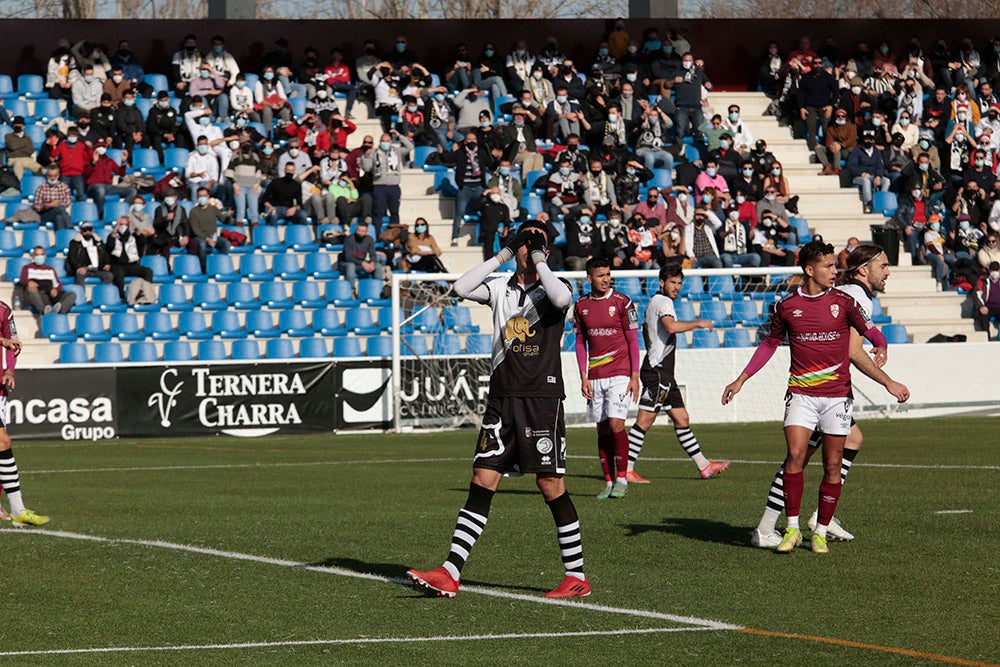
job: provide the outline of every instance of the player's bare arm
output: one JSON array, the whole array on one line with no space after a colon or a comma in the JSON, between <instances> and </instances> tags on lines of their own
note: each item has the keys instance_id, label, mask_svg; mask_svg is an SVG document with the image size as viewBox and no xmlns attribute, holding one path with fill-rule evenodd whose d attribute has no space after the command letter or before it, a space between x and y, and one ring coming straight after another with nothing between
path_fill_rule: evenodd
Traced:
<instances>
[{"instance_id":1,"label":"player's bare arm","mask_svg":"<svg viewBox=\"0 0 1000 667\"><path fill-rule=\"evenodd\" d=\"M0 347L13 351L16 356L20 354L22 347L21 342L15 338L6 338L0 337Z\"/></svg>"},{"instance_id":2,"label":"player's bare arm","mask_svg":"<svg viewBox=\"0 0 1000 667\"><path fill-rule=\"evenodd\" d=\"M737 379L725 387L722 397L722 405L726 405L730 403L735 396L739 392L746 381L750 376L743 371Z\"/></svg>"},{"instance_id":3,"label":"player's bare arm","mask_svg":"<svg viewBox=\"0 0 1000 667\"><path fill-rule=\"evenodd\" d=\"M873 360L864 350L859 340L856 348L853 344L854 340L852 335L852 344L850 352L850 358L853 365L864 374L885 387L888 392L901 403L906 402L909 397L909 391L906 386L891 379L878 365L877 360Z\"/></svg>"},{"instance_id":4,"label":"player's bare arm","mask_svg":"<svg viewBox=\"0 0 1000 667\"><path fill-rule=\"evenodd\" d=\"M692 321L682 322L669 315L665 315L661 320L666 331L672 334L688 332L698 329L706 329L710 331L714 329L714 325L710 320L704 319L700 319Z\"/></svg>"}]
</instances>

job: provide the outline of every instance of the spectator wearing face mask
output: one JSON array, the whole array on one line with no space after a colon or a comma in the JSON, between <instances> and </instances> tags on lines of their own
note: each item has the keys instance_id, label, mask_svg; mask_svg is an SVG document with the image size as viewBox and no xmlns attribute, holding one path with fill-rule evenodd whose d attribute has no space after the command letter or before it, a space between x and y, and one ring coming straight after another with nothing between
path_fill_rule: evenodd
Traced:
<instances>
[{"instance_id":1,"label":"spectator wearing face mask","mask_svg":"<svg viewBox=\"0 0 1000 667\"><path fill-rule=\"evenodd\" d=\"M243 113L250 120L254 122L260 122L261 117L255 108L255 103L254 90L248 86L245 73L238 73L235 78L235 82L229 90L229 107L231 112L237 116Z\"/></svg>"},{"instance_id":2,"label":"spectator wearing face mask","mask_svg":"<svg viewBox=\"0 0 1000 667\"><path fill-rule=\"evenodd\" d=\"M71 227L69 211L72 201L71 191L68 185L60 179L60 171L58 166L50 165L46 170L46 181L40 184L35 190L32 208L39 213L42 224L52 222L55 230L67 229Z\"/></svg>"},{"instance_id":3,"label":"spectator wearing face mask","mask_svg":"<svg viewBox=\"0 0 1000 667\"><path fill-rule=\"evenodd\" d=\"M660 197L660 190L655 187L651 187L648 191L645 199L637 204L633 211L633 215L638 214L642 216L645 220L652 220L659 226L664 225L667 221L668 212L666 206Z\"/></svg>"},{"instance_id":4,"label":"spectator wearing face mask","mask_svg":"<svg viewBox=\"0 0 1000 667\"><path fill-rule=\"evenodd\" d=\"M685 227L685 245L690 259L694 268L722 268L723 264L719 254L715 236L716 232L722 227L722 223L712 211L707 208L700 207L695 210L693 224Z\"/></svg>"},{"instance_id":5,"label":"spectator wearing face mask","mask_svg":"<svg viewBox=\"0 0 1000 667\"><path fill-rule=\"evenodd\" d=\"M92 222L86 221L80 224L80 233L71 240L66 254L66 265L67 273L73 276L76 284L83 286L88 277L96 277L104 284L111 284L113 279L111 268L111 259L104 245L94 234Z\"/></svg>"},{"instance_id":6,"label":"spectator wearing face mask","mask_svg":"<svg viewBox=\"0 0 1000 667\"><path fill-rule=\"evenodd\" d=\"M632 246L627 227L623 224L621 214L615 211L602 225L599 221L595 225L597 239L596 244L592 242L591 250L592 256L605 258L615 268L629 267L632 254Z\"/></svg>"},{"instance_id":7,"label":"spectator wearing face mask","mask_svg":"<svg viewBox=\"0 0 1000 667\"><path fill-rule=\"evenodd\" d=\"M138 277L151 282L154 276L151 269L140 264L142 246L132 228L128 216L122 216L116 221L115 225L104 246L110 259L113 282L118 288L121 300L125 302L125 276L131 276Z\"/></svg>"},{"instance_id":8,"label":"spectator wearing face mask","mask_svg":"<svg viewBox=\"0 0 1000 667\"><path fill-rule=\"evenodd\" d=\"M515 176L512 170L512 165L509 160L501 159L497 168L490 177L487 185L489 189L484 193L486 197L496 193L508 209L510 220L524 220L526 216L521 213L520 203L523 195L523 191L521 183Z\"/></svg>"},{"instance_id":9,"label":"spectator wearing face mask","mask_svg":"<svg viewBox=\"0 0 1000 667\"><path fill-rule=\"evenodd\" d=\"M713 160L718 166L719 174L725 179L730 179L734 177L738 174L740 165L743 159L739 152L733 148L733 143L731 135L727 131L720 135L718 148L708 152L708 160Z\"/></svg>"},{"instance_id":10,"label":"spectator wearing face mask","mask_svg":"<svg viewBox=\"0 0 1000 667\"><path fill-rule=\"evenodd\" d=\"M154 242L155 232L153 218L146 212L146 202L142 196L135 195L131 200L127 217L132 231L139 246L140 256L157 253Z\"/></svg>"},{"instance_id":11,"label":"spectator wearing face mask","mask_svg":"<svg viewBox=\"0 0 1000 667\"><path fill-rule=\"evenodd\" d=\"M169 187L165 192L162 204L156 209L153 222L155 234L153 241L158 253L169 261L171 247L186 248L190 237L190 229L186 209L178 204L179 191Z\"/></svg>"},{"instance_id":12,"label":"spectator wearing face mask","mask_svg":"<svg viewBox=\"0 0 1000 667\"><path fill-rule=\"evenodd\" d=\"M632 159L627 161L615 176L614 185L617 201L626 214L630 214L633 207L640 203L640 191L643 185L652 179L655 174L636 160Z\"/></svg>"},{"instance_id":13,"label":"spectator wearing face mask","mask_svg":"<svg viewBox=\"0 0 1000 667\"><path fill-rule=\"evenodd\" d=\"M993 261L987 266L988 272L980 277L974 293L975 301L975 314L979 330L986 331L989 339L990 330L990 322L1000 319L1000 262Z\"/></svg>"},{"instance_id":14,"label":"spectator wearing face mask","mask_svg":"<svg viewBox=\"0 0 1000 667\"><path fill-rule=\"evenodd\" d=\"M694 184L696 197L700 197L703 190L709 187L715 188L716 192L723 192L728 193L729 187L724 177L719 173L718 162L711 158L705 160L705 169L695 180Z\"/></svg>"},{"instance_id":15,"label":"spectator wearing face mask","mask_svg":"<svg viewBox=\"0 0 1000 667\"><path fill-rule=\"evenodd\" d=\"M38 174L42 174L43 168L35 158L35 148L32 140L25 132L25 118L21 116L15 116L12 122L13 131L4 137L5 151L7 158L7 163L12 169L18 180L22 179L25 170Z\"/></svg>"},{"instance_id":16,"label":"spectator wearing face mask","mask_svg":"<svg viewBox=\"0 0 1000 667\"><path fill-rule=\"evenodd\" d=\"M736 265L743 267L759 267L762 258L756 253L751 252L748 229L740 219L739 207L732 202L726 209L726 219L718 234L721 245L722 253L720 257L723 267L730 268Z\"/></svg>"},{"instance_id":17,"label":"spectator wearing face mask","mask_svg":"<svg viewBox=\"0 0 1000 667\"><path fill-rule=\"evenodd\" d=\"M919 139L919 127L912 122L912 116L909 111L901 111L898 116L896 123L894 123L891 129L891 136L898 134L903 137L903 141L900 147L902 151L909 153L912 147L916 145Z\"/></svg>"},{"instance_id":18,"label":"spectator wearing face mask","mask_svg":"<svg viewBox=\"0 0 1000 667\"><path fill-rule=\"evenodd\" d=\"M399 209L401 197L400 185L403 165L414 147L406 137L393 130L391 133L385 133L381 136L378 146L365 149L360 160L361 167L372 175L372 217L376 234L380 231L384 216L387 212L390 217L390 224L399 224ZM393 138L398 139L399 145L393 145Z\"/></svg>"},{"instance_id":19,"label":"spectator wearing face mask","mask_svg":"<svg viewBox=\"0 0 1000 667\"><path fill-rule=\"evenodd\" d=\"M480 234L479 241L482 246L482 254L485 261L491 258L500 250L503 240L510 231L512 226L511 211L499 186L491 186L485 193L484 197L479 205L480 215Z\"/></svg>"},{"instance_id":20,"label":"spectator wearing face mask","mask_svg":"<svg viewBox=\"0 0 1000 667\"><path fill-rule=\"evenodd\" d=\"M506 125L500 133L499 141L503 156L521 165L522 174L526 174L532 171L541 171L545 166L541 155L537 152L535 128L534 123L528 123L528 111L520 107L514 107L513 112L513 122Z\"/></svg>"},{"instance_id":21,"label":"spectator wearing face mask","mask_svg":"<svg viewBox=\"0 0 1000 667\"><path fill-rule=\"evenodd\" d=\"M932 131L926 128L921 130L917 144L911 151L911 156L914 161L918 161L920 154L926 154L928 158L930 169L940 173L941 171L941 156L937 145L934 141L934 135Z\"/></svg>"},{"instance_id":22,"label":"spectator wearing face mask","mask_svg":"<svg viewBox=\"0 0 1000 667\"><path fill-rule=\"evenodd\" d=\"M791 266L794 262L795 253L784 249L779 245L782 241L776 217L770 212L762 217L760 225L752 229L750 242L754 253L761 257L761 266Z\"/></svg>"},{"instance_id":23,"label":"spectator wearing face mask","mask_svg":"<svg viewBox=\"0 0 1000 667\"><path fill-rule=\"evenodd\" d=\"M778 191L776 187L772 185L765 188L763 198L756 202L756 213L758 219L762 219L765 213L771 213L777 218L788 221L788 213L784 203L778 198Z\"/></svg>"},{"instance_id":24,"label":"spectator wearing face mask","mask_svg":"<svg viewBox=\"0 0 1000 667\"><path fill-rule=\"evenodd\" d=\"M740 170L737 176L729 180L730 193L734 196L743 195L745 199L752 203L757 201L762 198L764 194L763 187L763 179L757 174L753 162L746 161L741 164Z\"/></svg>"},{"instance_id":25,"label":"spectator wearing face mask","mask_svg":"<svg viewBox=\"0 0 1000 667\"><path fill-rule=\"evenodd\" d=\"M200 188L197 193L196 205L192 208L189 214L189 220L191 235L188 244L188 253L197 255L201 264L202 272L206 271L207 257L211 249L220 254L228 254L231 246L230 242L219 234L218 222L225 222L226 213L217 206L209 197L210 193L206 188Z\"/></svg>"},{"instance_id":26,"label":"spectator wearing face mask","mask_svg":"<svg viewBox=\"0 0 1000 667\"><path fill-rule=\"evenodd\" d=\"M22 267L18 283L24 290L24 297L25 307L31 307L40 314L57 313L63 312L68 313L75 303L76 293L64 291L61 282L55 269L47 263L45 248L38 246L32 249L32 262Z\"/></svg>"},{"instance_id":27,"label":"spectator wearing face mask","mask_svg":"<svg viewBox=\"0 0 1000 667\"><path fill-rule=\"evenodd\" d=\"M892 137L891 143L882 151L886 178L888 179L890 189L893 189L893 184L903 176L902 171L911 161L908 153L903 150L905 140L902 134L896 133Z\"/></svg>"},{"instance_id":28,"label":"spectator wearing face mask","mask_svg":"<svg viewBox=\"0 0 1000 667\"><path fill-rule=\"evenodd\" d=\"M385 265L385 256L375 250L374 238L368 234L369 228L367 221L361 220L355 229L355 233L347 236L344 242L344 249L338 263L338 268L348 282L355 286L358 277L370 277L381 278Z\"/></svg>"},{"instance_id":29,"label":"spectator wearing face mask","mask_svg":"<svg viewBox=\"0 0 1000 667\"><path fill-rule=\"evenodd\" d=\"M850 237L847 241L845 248L840 251L837 256L837 267L841 270L847 270L848 267L847 260L850 254L857 248L860 243L859 239L856 237Z\"/></svg>"},{"instance_id":30,"label":"spectator wearing face mask","mask_svg":"<svg viewBox=\"0 0 1000 667\"><path fill-rule=\"evenodd\" d=\"M135 107L136 97L135 90L125 92L122 104L115 112L115 128L118 145L123 145L130 155L134 153L134 148L137 144L142 147L148 146L145 134L145 123L139 109Z\"/></svg>"},{"instance_id":31,"label":"spectator wearing face mask","mask_svg":"<svg viewBox=\"0 0 1000 667\"><path fill-rule=\"evenodd\" d=\"M968 217L964 215L957 220L957 229L953 228L946 233L946 246L954 255L957 259L972 262L976 256L985 236L979 228L972 225Z\"/></svg>"},{"instance_id":32,"label":"spectator wearing face mask","mask_svg":"<svg viewBox=\"0 0 1000 667\"><path fill-rule=\"evenodd\" d=\"M555 88L556 97L546 108L546 122L550 130L549 138L562 143L567 143L570 135L579 135L584 131L590 131L591 125L582 110L580 103L571 97L566 86L561 84Z\"/></svg>"},{"instance_id":33,"label":"spectator wearing face mask","mask_svg":"<svg viewBox=\"0 0 1000 667\"><path fill-rule=\"evenodd\" d=\"M429 273L443 273L447 272L440 260L441 251L433 236L429 231L429 227L426 219L420 217L415 220L414 227L414 233L408 235L405 244L405 254L403 262L404 272L419 271Z\"/></svg>"},{"instance_id":34,"label":"spectator wearing face mask","mask_svg":"<svg viewBox=\"0 0 1000 667\"><path fill-rule=\"evenodd\" d=\"M254 86L254 109L259 112L265 127L265 134L271 136L275 116L283 123L288 123L291 119L291 111L286 92L282 83L278 78L273 67L264 67L261 77Z\"/></svg>"},{"instance_id":35,"label":"spectator wearing face mask","mask_svg":"<svg viewBox=\"0 0 1000 667\"><path fill-rule=\"evenodd\" d=\"M689 53L684 53L681 63L682 70L669 82L675 93L676 117L675 126L678 138L682 138L688 135L692 129L700 127L703 122L702 99L702 89L711 91L712 85L702 68L696 66L693 56Z\"/></svg>"},{"instance_id":36,"label":"spectator wearing face mask","mask_svg":"<svg viewBox=\"0 0 1000 667\"><path fill-rule=\"evenodd\" d=\"M98 106L103 92L103 81L98 79L95 75L93 66L87 66L83 68L82 75L73 82L71 88L72 103L74 116L87 115L94 108Z\"/></svg>"},{"instance_id":37,"label":"spectator wearing face mask","mask_svg":"<svg viewBox=\"0 0 1000 667\"><path fill-rule=\"evenodd\" d=\"M336 93L343 93L348 96L344 113L347 118L352 118L352 110L357 98L358 93L357 86L352 82L351 71L344 61L340 49L334 47L330 53L330 61L323 70L322 76L329 89Z\"/></svg>"},{"instance_id":38,"label":"spectator wearing face mask","mask_svg":"<svg viewBox=\"0 0 1000 667\"><path fill-rule=\"evenodd\" d=\"M459 234L465 213L470 205L481 197L485 188L488 173L498 165L499 150L492 154L486 147L481 147L475 134L469 131L463 144L456 147L453 151L442 156L442 163L455 167L455 181L459 189L456 197L451 240L451 246L457 246Z\"/></svg>"},{"instance_id":39,"label":"spectator wearing face mask","mask_svg":"<svg viewBox=\"0 0 1000 667\"><path fill-rule=\"evenodd\" d=\"M226 175L233 187L235 203L235 214L236 220L250 226L259 222L259 201L261 192L263 177L260 160L250 143L246 142L240 145L237 151L229 163Z\"/></svg>"},{"instance_id":40,"label":"spectator wearing face mask","mask_svg":"<svg viewBox=\"0 0 1000 667\"><path fill-rule=\"evenodd\" d=\"M171 144L175 147L184 147L186 143L180 124L180 116L170 103L167 91L162 91L158 94L155 104L148 112L146 122L146 134L150 147L156 150L162 163L164 156L164 144Z\"/></svg>"},{"instance_id":41,"label":"spectator wearing face mask","mask_svg":"<svg viewBox=\"0 0 1000 667\"><path fill-rule=\"evenodd\" d=\"M190 153L186 164L185 175L192 199L196 198L197 189L204 187L211 192L217 185L220 173L220 167L218 158L211 150L208 139L203 135L197 138L196 150Z\"/></svg>"},{"instance_id":42,"label":"spectator wearing face mask","mask_svg":"<svg viewBox=\"0 0 1000 667\"><path fill-rule=\"evenodd\" d=\"M941 231L940 216L935 214L930 217L930 222L924 234L925 258L932 267L935 280L939 281L946 290L948 286L947 279L950 264L956 261L954 255L947 249L945 239Z\"/></svg>"},{"instance_id":43,"label":"spectator wearing face mask","mask_svg":"<svg viewBox=\"0 0 1000 667\"><path fill-rule=\"evenodd\" d=\"M728 107L727 115L722 124L723 126L732 137L732 148L739 153L743 154L749 152L754 143L754 139L751 131L749 127L742 119L740 115L740 106L733 104Z\"/></svg>"},{"instance_id":44,"label":"spectator wearing face mask","mask_svg":"<svg viewBox=\"0 0 1000 667\"><path fill-rule=\"evenodd\" d=\"M583 201L586 206L598 214L606 215L612 211L620 211L621 209L617 201L613 180L610 173L604 170L602 161L598 158L594 158L590 162L588 170L585 174L582 182L583 192Z\"/></svg>"},{"instance_id":45,"label":"spectator wearing face mask","mask_svg":"<svg viewBox=\"0 0 1000 667\"><path fill-rule=\"evenodd\" d=\"M91 161L92 149L80 141L79 130L75 127L71 127L67 132L66 138L62 141L58 142L50 154L51 160L58 163L62 181L70 187L77 201L82 201L86 199L86 181L85 172L88 165Z\"/></svg>"},{"instance_id":46,"label":"spectator wearing face mask","mask_svg":"<svg viewBox=\"0 0 1000 667\"><path fill-rule=\"evenodd\" d=\"M923 236L930 217L936 210L925 197L922 187L914 185L904 194L899 197L897 208L892 219L891 225L900 231L903 236L905 247L911 254L913 265L924 263L919 260L923 253Z\"/></svg>"},{"instance_id":47,"label":"spectator wearing face mask","mask_svg":"<svg viewBox=\"0 0 1000 667\"><path fill-rule=\"evenodd\" d=\"M490 111L488 103L481 96L478 87L472 86L460 92L452 101L460 113L456 122L457 130L464 135L478 127L480 113Z\"/></svg>"},{"instance_id":48,"label":"spectator wearing face mask","mask_svg":"<svg viewBox=\"0 0 1000 667\"><path fill-rule=\"evenodd\" d=\"M693 220L694 211L697 207L687 187L682 185L678 185L673 187L671 192L672 196L665 197L667 210L666 219L666 225L673 224L683 231L688 225L692 224Z\"/></svg>"},{"instance_id":49,"label":"spectator wearing face mask","mask_svg":"<svg viewBox=\"0 0 1000 667\"><path fill-rule=\"evenodd\" d=\"M1000 237L995 229L991 228L987 234L977 254L977 259L982 270L989 270L990 265L1000 261Z\"/></svg>"},{"instance_id":50,"label":"spectator wearing face mask","mask_svg":"<svg viewBox=\"0 0 1000 667\"><path fill-rule=\"evenodd\" d=\"M874 132L865 129L862 133L862 143L849 154L847 162L847 169L853 185L858 186L865 213L872 213L873 190L877 188L883 191L888 191L889 182L885 175L885 168L882 157L882 153L875 148L875 139Z\"/></svg>"},{"instance_id":51,"label":"spectator wearing face mask","mask_svg":"<svg viewBox=\"0 0 1000 667\"><path fill-rule=\"evenodd\" d=\"M355 218L371 218L372 198L370 193L360 193L354 182L346 172L342 172L328 187L328 192L335 202L336 216L333 223L340 223L344 232L348 231L351 221Z\"/></svg>"},{"instance_id":52,"label":"spectator wearing face mask","mask_svg":"<svg viewBox=\"0 0 1000 667\"><path fill-rule=\"evenodd\" d=\"M97 207L99 218L104 220L104 203L107 195L119 195L123 201L132 201L137 192L134 187L115 184L116 178L124 177L127 172L128 151L123 151L119 163L107 156L107 141L102 139L96 143L91 160L85 169L86 194L93 199Z\"/></svg>"},{"instance_id":53,"label":"spectator wearing face mask","mask_svg":"<svg viewBox=\"0 0 1000 667\"><path fill-rule=\"evenodd\" d=\"M276 225L281 219L293 224L308 224L308 219L303 207L301 179L296 175L295 164L288 161L284 166L282 178L278 178L270 182L262 198L266 213L264 218L267 224Z\"/></svg>"},{"instance_id":54,"label":"spectator wearing face mask","mask_svg":"<svg viewBox=\"0 0 1000 667\"><path fill-rule=\"evenodd\" d=\"M545 197L548 206L550 219L557 217L560 213L565 215L580 205L582 198L582 179L579 173L575 172L572 168L570 160L564 157L560 157L558 169L549 176Z\"/></svg>"},{"instance_id":55,"label":"spectator wearing face mask","mask_svg":"<svg viewBox=\"0 0 1000 667\"><path fill-rule=\"evenodd\" d=\"M813 152L817 143L817 129L820 122L825 122L829 119L838 95L838 88L835 78L824 69L822 58L813 57L810 70L800 78L798 90L798 102L800 109L800 116L807 126L806 137L809 150Z\"/></svg>"},{"instance_id":56,"label":"spectator wearing face mask","mask_svg":"<svg viewBox=\"0 0 1000 667\"><path fill-rule=\"evenodd\" d=\"M823 144L817 144L814 152L818 160L823 167L819 175L840 174L840 162L847 159L850 153L857 145L857 124L848 121L847 111L843 109L837 109L834 115L833 122L828 125L825 131Z\"/></svg>"},{"instance_id":57,"label":"spectator wearing face mask","mask_svg":"<svg viewBox=\"0 0 1000 667\"><path fill-rule=\"evenodd\" d=\"M229 97L226 93L227 81L221 72L216 71L212 64L208 61L204 61L199 65L198 76L189 83L189 96L201 96L207 106L213 109L217 116L221 118L228 118L229 112Z\"/></svg>"}]
</instances>

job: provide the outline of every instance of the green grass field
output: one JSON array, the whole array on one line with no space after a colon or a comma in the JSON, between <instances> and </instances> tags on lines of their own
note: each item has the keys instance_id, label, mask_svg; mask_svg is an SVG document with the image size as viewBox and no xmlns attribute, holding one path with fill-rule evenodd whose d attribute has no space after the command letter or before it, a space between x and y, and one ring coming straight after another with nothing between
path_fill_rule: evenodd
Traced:
<instances>
[{"instance_id":1,"label":"green grass field","mask_svg":"<svg viewBox=\"0 0 1000 667\"><path fill-rule=\"evenodd\" d=\"M568 484L582 520L586 566L595 594L582 600L548 605L541 595L563 578L550 515L530 478L505 480L492 506L489 524L464 570L462 592L453 600L431 598L400 581L409 566L427 570L441 564L467 490L475 432L279 437L254 440L224 438L65 443L14 443L27 506L53 517L46 529L0 531L3 576L0 658L15 664L493 665L732 664L904 665L1000 663L1000 510L997 419L865 421L866 445L846 484L838 515L857 540L832 544L828 557L802 550L785 557L747 546L783 448L778 424L694 427L707 455L735 461L721 478L702 481L667 426L654 427L638 470L654 483L632 488L626 499L597 502L592 496L602 487L591 429L570 429ZM815 507L819 467L808 469L804 515Z\"/></svg>"}]
</instances>

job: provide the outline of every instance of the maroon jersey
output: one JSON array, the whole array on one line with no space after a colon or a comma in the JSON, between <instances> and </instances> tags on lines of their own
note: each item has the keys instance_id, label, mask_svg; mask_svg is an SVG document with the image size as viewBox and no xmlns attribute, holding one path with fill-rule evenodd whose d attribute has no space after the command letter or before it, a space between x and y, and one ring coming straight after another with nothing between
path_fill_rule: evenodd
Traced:
<instances>
[{"instance_id":1,"label":"maroon jersey","mask_svg":"<svg viewBox=\"0 0 1000 667\"><path fill-rule=\"evenodd\" d=\"M17 331L14 321L13 312L10 306L0 300L0 337L14 339L18 339ZM0 349L0 355L3 355L2 362L3 371L9 369L13 371L15 367L17 358L13 351ZM6 396L8 392L5 384L0 381L0 395Z\"/></svg>"},{"instance_id":2,"label":"maroon jersey","mask_svg":"<svg viewBox=\"0 0 1000 667\"><path fill-rule=\"evenodd\" d=\"M787 332L791 351L789 392L819 397L852 397L849 351L851 326L863 334L874 326L868 316L851 296L840 290L832 289L811 297L798 289L776 303L769 338L781 341Z\"/></svg>"},{"instance_id":3,"label":"maroon jersey","mask_svg":"<svg viewBox=\"0 0 1000 667\"><path fill-rule=\"evenodd\" d=\"M588 353L588 378L593 379L621 376L629 376L639 368L633 369L626 334L628 330L637 330L639 326L638 315L635 305L628 296L611 289L606 296L598 298L588 295L579 299L575 305L574 316L576 335L578 339L586 342Z\"/></svg>"}]
</instances>

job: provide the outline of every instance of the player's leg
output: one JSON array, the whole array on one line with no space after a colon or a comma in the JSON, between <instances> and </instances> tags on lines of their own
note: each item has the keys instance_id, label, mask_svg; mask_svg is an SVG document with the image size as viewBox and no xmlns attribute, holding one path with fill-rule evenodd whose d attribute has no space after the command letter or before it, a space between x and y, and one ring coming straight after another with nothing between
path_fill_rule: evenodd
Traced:
<instances>
[{"instance_id":1,"label":"player's leg","mask_svg":"<svg viewBox=\"0 0 1000 667\"><path fill-rule=\"evenodd\" d=\"M547 473L540 473L537 478L537 484L551 512L556 526L559 549L565 572L564 579L558 587L545 594L546 597L580 597L590 595L591 588L583 570L582 536L577 512L561 476Z\"/></svg>"},{"instance_id":2,"label":"player's leg","mask_svg":"<svg viewBox=\"0 0 1000 667\"><path fill-rule=\"evenodd\" d=\"M627 436L629 445L627 473L627 480L632 483L650 483L635 472L634 467L644 445L646 434L654 423L670 387L661 387L659 372L655 369L647 368L645 363L640 371L640 394L637 417Z\"/></svg>"},{"instance_id":3,"label":"player's leg","mask_svg":"<svg viewBox=\"0 0 1000 667\"><path fill-rule=\"evenodd\" d=\"M682 400L679 389L673 386L668 397L669 408L667 413L673 423L678 442L698 467L702 478L706 479L714 477L730 467L730 461L710 461L702 452L697 439L690 428L690 419Z\"/></svg>"},{"instance_id":4,"label":"player's leg","mask_svg":"<svg viewBox=\"0 0 1000 667\"><path fill-rule=\"evenodd\" d=\"M863 433L857 424L852 420L850 432L847 437L844 447L840 475L841 483L843 484L863 443ZM829 539L839 541L850 541L854 539L854 535L845 529L836 516L831 519L828 529L827 535ZM813 513L808 522L810 530L815 531L818 524L818 508Z\"/></svg>"},{"instance_id":5,"label":"player's leg","mask_svg":"<svg viewBox=\"0 0 1000 667\"><path fill-rule=\"evenodd\" d=\"M10 508L11 521L13 526L22 527L31 525L38 526L46 524L49 520L48 516L42 516L25 507L20 489L19 474L12 450L11 440L5 426L0 426L0 486L7 495Z\"/></svg>"},{"instance_id":6,"label":"player's leg","mask_svg":"<svg viewBox=\"0 0 1000 667\"><path fill-rule=\"evenodd\" d=\"M487 406L474 457L473 474L466 503L459 512L448 555L442 566L432 571L409 570L408 575L417 583L435 592L440 596L453 597L458 591L462 569L473 547L483 531L487 522L491 503L504 471L515 461L512 434L514 420L510 418L509 399L491 399Z\"/></svg>"},{"instance_id":7,"label":"player's leg","mask_svg":"<svg viewBox=\"0 0 1000 667\"><path fill-rule=\"evenodd\" d=\"M751 545L756 547L771 548L777 547L781 540L781 534L777 532L776 527L777 522L785 508L783 486L784 464L782 464L777 471L770 486L764 510L757 528L751 536ZM806 457L807 462L817 450L822 440L822 435L818 430L814 430L809 440L809 446Z\"/></svg>"},{"instance_id":8,"label":"player's leg","mask_svg":"<svg viewBox=\"0 0 1000 667\"><path fill-rule=\"evenodd\" d=\"M621 498L626 494L628 487L627 475L629 456L629 444L628 435L625 429L625 423L629 410L629 395L628 390L629 378L625 376L617 376L609 379L606 395L605 408L607 419L611 433L611 439L613 451L614 469L616 473L615 483L610 497Z\"/></svg>"},{"instance_id":9,"label":"player's leg","mask_svg":"<svg viewBox=\"0 0 1000 667\"><path fill-rule=\"evenodd\" d=\"M852 429L852 416L853 402L849 397L841 399L825 399L823 408L820 413L819 428L824 432L823 449L824 477L819 490L817 527L813 533L812 548L814 553L828 553L827 540L828 528L833 517L842 491L842 474L843 452L847 436Z\"/></svg>"},{"instance_id":10,"label":"player's leg","mask_svg":"<svg viewBox=\"0 0 1000 667\"><path fill-rule=\"evenodd\" d=\"M783 475L783 491L787 524L781 543L776 550L783 553L792 551L802 541L799 520L804 483L803 470L805 463L810 435L813 429L805 426L797 425L786 425L784 429L787 451Z\"/></svg>"},{"instance_id":11,"label":"player's leg","mask_svg":"<svg viewBox=\"0 0 1000 667\"><path fill-rule=\"evenodd\" d=\"M609 422L605 421L597 422L597 440L599 459L605 481L605 487L597 494L596 499L603 500L609 498L613 488L614 478L612 465L614 465L613 442L613 437Z\"/></svg>"}]
</instances>

